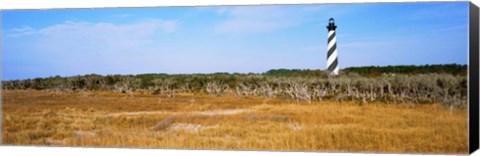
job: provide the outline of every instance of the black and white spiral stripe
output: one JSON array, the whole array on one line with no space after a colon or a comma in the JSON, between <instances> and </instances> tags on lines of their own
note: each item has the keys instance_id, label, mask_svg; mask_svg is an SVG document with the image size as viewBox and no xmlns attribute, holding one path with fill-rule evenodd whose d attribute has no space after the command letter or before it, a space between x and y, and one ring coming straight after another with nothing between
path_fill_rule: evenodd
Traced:
<instances>
[{"instance_id":1,"label":"black and white spiral stripe","mask_svg":"<svg viewBox=\"0 0 480 156\"><path fill-rule=\"evenodd\" d=\"M328 71L330 71L332 75L338 75L339 71L338 62L338 57L336 43L336 37L335 30L329 30L328 35L328 39L327 58L327 67Z\"/></svg>"}]
</instances>

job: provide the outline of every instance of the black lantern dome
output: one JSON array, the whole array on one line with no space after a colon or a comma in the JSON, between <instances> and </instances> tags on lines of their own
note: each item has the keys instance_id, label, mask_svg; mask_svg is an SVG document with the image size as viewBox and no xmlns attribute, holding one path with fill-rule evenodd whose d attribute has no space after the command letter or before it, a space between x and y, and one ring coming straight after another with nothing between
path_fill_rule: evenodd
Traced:
<instances>
[{"instance_id":1,"label":"black lantern dome","mask_svg":"<svg viewBox=\"0 0 480 156\"><path fill-rule=\"evenodd\" d=\"M329 23L327 27L327 28L329 31L334 30L335 30L337 26L336 26L333 18L331 18L329 19Z\"/></svg>"}]
</instances>

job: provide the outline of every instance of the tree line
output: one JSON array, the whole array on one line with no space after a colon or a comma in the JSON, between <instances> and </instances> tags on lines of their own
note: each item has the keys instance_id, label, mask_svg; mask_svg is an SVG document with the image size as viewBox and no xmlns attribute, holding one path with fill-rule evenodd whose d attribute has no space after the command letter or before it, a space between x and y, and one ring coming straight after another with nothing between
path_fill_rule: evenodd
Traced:
<instances>
[{"instance_id":1,"label":"tree line","mask_svg":"<svg viewBox=\"0 0 480 156\"><path fill-rule=\"evenodd\" d=\"M455 64L436 64L432 65L426 64L428 65L418 65L420 66L412 65L389 66L373 66L355 67L351 67L343 69L344 72L352 72L367 76L377 76L385 73L408 74L423 74L434 73L459 75L466 76L467 74L467 65Z\"/></svg>"},{"instance_id":2,"label":"tree line","mask_svg":"<svg viewBox=\"0 0 480 156\"><path fill-rule=\"evenodd\" d=\"M166 95L172 98L181 93L205 94L219 96L230 95L241 96L261 96L271 98L282 98L300 101L320 101L326 99L356 101L361 103L376 102L417 104L430 103L440 103L449 108L466 108L467 94L467 77L460 74L444 73L414 73L382 74L374 76L369 76L350 71L343 71L337 76L330 76L326 72L318 70L296 70L278 69L259 74L252 73L246 74L236 73L232 74L226 73L200 74L150 74L128 75L103 75L92 74L80 76L63 77L57 76L53 77L18 80L2 81L2 87L5 91L18 89L25 90L32 89L59 92L79 92L104 90L128 94L132 97L134 92L158 95Z\"/></svg>"}]
</instances>

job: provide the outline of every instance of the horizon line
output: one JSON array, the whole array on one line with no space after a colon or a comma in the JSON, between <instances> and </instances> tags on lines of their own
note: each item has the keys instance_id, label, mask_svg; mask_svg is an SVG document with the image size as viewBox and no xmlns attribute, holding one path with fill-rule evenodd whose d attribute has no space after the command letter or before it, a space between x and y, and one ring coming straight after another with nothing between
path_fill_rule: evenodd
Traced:
<instances>
[{"instance_id":1,"label":"horizon line","mask_svg":"<svg viewBox=\"0 0 480 156\"><path fill-rule=\"evenodd\" d=\"M65 75L63 76L59 75L55 75L44 77L25 78L23 79L3 79L3 74L1 81L7 81L26 80L41 79L57 77L65 78L72 77L86 76L90 75L109 76L119 75L122 76L134 76L150 74L154 74L175 75L199 75L220 74L252 74L266 74L268 71L273 70L292 70L317 71L328 72L328 70L326 69L313 69L287 68L277 68L273 69L270 69L266 71L262 72L226 72L218 71L220 72L215 72L193 73L195 72L189 73L164 73L160 72L156 73L151 72L149 73L124 74L105 74L91 73L85 74ZM373 67L388 67L392 66L396 67L407 66L421 66L442 65L464 65L468 66L468 64L448 63L444 64L427 64L417 65L413 64L407 65L386 65L382 66L378 65L362 66L353 66L342 68L341 67L340 71L347 69L345 68L352 68Z\"/></svg>"}]
</instances>

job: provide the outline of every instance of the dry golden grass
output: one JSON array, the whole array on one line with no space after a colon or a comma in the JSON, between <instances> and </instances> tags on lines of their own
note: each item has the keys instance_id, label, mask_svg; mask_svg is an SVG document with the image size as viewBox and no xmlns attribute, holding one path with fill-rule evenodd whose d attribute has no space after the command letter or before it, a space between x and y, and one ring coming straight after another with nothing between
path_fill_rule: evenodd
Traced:
<instances>
[{"instance_id":1,"label":"dry golden grass","mask_svg":"<svg viewBox=\"0 0 480 156\"><path fill-rule=\"evenodd\" d=\"M3 99L2 144L27 145L91 146L114 147L144 147L167 148L208 149L265 150L311 151L386 152L431 153L457 153L466 154L468 149L467 118L467 110L457 110L451 111L434 104L413 106L376 103L361 105L351 102L326 101L309 103L277 99L269 99L257 97L214 96L183 94L170 98L163 96L136 93L133 98L126 95L106 92L97 92L93 94L72 93L68 94L58 94L39 91L3 91Z\"/></svg>"}]
</instances>

